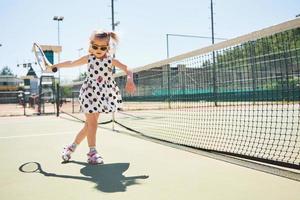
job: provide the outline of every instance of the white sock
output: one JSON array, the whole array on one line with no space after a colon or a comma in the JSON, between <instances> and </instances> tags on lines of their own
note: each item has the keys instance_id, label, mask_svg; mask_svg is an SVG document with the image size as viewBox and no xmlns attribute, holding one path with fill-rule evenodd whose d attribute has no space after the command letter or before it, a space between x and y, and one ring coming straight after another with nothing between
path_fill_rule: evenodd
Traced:
<instances>
[{"instance_id":1,"label":"white sock","mask_svg":"<svg viewBox=\"0 0 300 200\"><path fill-rule=\"evenodd\" d=\"M78 145L78 143L77 145L74 141L71 145L71 147L74 151Z\"/></svg>"},{"instance_id":2,"label":"white sock","mask_svg":"<svg viewBox=\"0 0 300 200\"><path fill-rule=\"evenodd\" d=\"M90 152L92 152L97 151L95 146L91 147L88 148L90 148Z\"/></svg>"}]
</instances>

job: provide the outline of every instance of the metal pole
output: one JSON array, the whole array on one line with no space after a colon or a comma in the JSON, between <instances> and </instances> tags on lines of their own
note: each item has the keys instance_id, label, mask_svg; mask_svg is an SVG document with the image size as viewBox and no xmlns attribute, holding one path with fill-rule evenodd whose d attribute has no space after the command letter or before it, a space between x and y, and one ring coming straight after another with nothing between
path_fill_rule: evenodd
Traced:
<instances>
[{"instance_id":1,"label":"metal pole","mask_svg":"<svg viewBox=\"0 0 300 200\"><path fill-rule=\"evenodd\" d=\"M57 20L58 24L58 46L60 46L60 30L59 23L59 19ZM58 52L58 63L60 63L60 52ZM59 81L58 81L60 84L60 70L58 70L59 72Z\"/></svg>"},{"instance_id":2,"label":"metal pole","mask_svg":"<svg viewBox=\"0 0 300 200\"><path fill-rule=\"evenodd\" d=\"M256 90L257 86L256 81L257 83L256 70L255 53L255 42L253 41L251 41L249 42L250 46L250 57L251 69L252 81L253 97L253 104L254 106L256 99L257 101L256 96Z\"/></svg>"},{"instance_id":3,"label":"metal pole","mask_svg":"<svg viewBox=\"0 0 300 200\"><path fill-rule=\"evenodd\" d=\"M56 112L56 116L59 117L59 113L60 103L60 85L58 82L56 86L57 87L56 102L56 107L57 111Z\"/></svg>"},{"instance_id":4,"label":"metal pole","mask_svg":"<svg viewBox=\"0 0 300 200\"><path fill-rule=\"evenodd\" d=\"M60 21L63 21L64 17L62 16L54 16L53 19L55 21L57 21L57 25L58 29L57 27L58 30L57 35L58 33L58 46L60 46ZM60 61L60 52L58 52L58 64ZM60 84L60 69L58 73L59 75L59 80L58 80Z\"/></svg>"},{"instance_id":5,"label":"metal pole","mask_svg":"<svg viewBox=\"0 0 300 200\"><path fill-rule=\"evenodd\" d=\"M59 20L57 20L58 24L58 45L60 45L60 31Z\"/></svg>"},{"instance_id":6,"label":"metal pole","mask_svg":"<svg viewBox=\"0 0 300 200\"><path fill-rule=\"evenodd\" d=\"M25 93L26 92L22 91L23 104L24 112L24 116L26 116L26 104L25 97L26 99L25 94Z\"/></svg>"},{"instance_id":7,"label":"metal pole","mask_svg":"<svg viewBox=\"0 0 300 200\"><path fill-rule=\"evenodd\" d=\"M214 26L213 11L213 0L211 0L211 21L212 35L212 44L214 44Z\"/></svg>"},{"instance_id":8,"label":"metal pole","mask_svg":"<svg viewBox=\"0 0 300 200\"><path fill-rule=\"evenodd\" d=\"M169 34L166 34L167 50L167 58L169 58L169 39L168 41Z\"/></svg>"},{"instance_id":9,"label":"metal pole","mask_svg":"<svg viewBox=\"0 0 300 200\"><path fill-rule=\"evenodd\" d=\"M116 30L115 29L114 15L114 0L111 0L111 6L112 10L111 8L112 16L112 31Z\"/></svg>"},{"instance_id":10,"label":"metal pole","mask_svg":"<svg viewBox=\"0 0 300 200\"><path fill-rule=\"evenodd\" d=\"M215 51L213 51L213 94L215 102L215 106L217 106L217 98L216 100L217 94L216 96L217 90L217 86L216 81L217 83L216 70L215 55ZM211 20L212 40L212 44L214 44L214 26L213 9L213 0L211 0Z\"/></svg>"},{"instance_id":11,"label":"metal pole","mask_svg":"<svg viewBox=\"0 0 300 200\"><path fill-rule=\"evenodd\" d=\"M170 65L167 65L167 69L168 77L167 76L168 84L168 108L171 109L171 101L170 86L170 74L171 76L170 72L171 74L170 69Z\"/></svg>"},{"instance_id":12,"label":"metal pole","mask_svg":"<svg viewBox=\"0 0 300 200\"><path fill-rule=\"evenodd\" d=\"M114 14L114 0L111 0L111 6L112 10L111 8L112 20L112 31L116 30L115 29ZM115 112L112 112L112 129L114 132L115 128ZM113 75L115 72L115 66L113 66ZM113 58L115 58L115 54L114 53Z\"/></svg>"}]
</instances>

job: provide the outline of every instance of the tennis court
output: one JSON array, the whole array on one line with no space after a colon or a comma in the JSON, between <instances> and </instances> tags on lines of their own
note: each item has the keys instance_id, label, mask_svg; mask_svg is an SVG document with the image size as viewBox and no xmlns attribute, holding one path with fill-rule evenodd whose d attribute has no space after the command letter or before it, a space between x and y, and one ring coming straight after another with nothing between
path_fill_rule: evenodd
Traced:
<instances>
[{"instance_id":1,"label":"tennis court","mask_svg":"<svg viewBox=\"0 0 300 200\"><path fill-rule=\"evenodd\" d=\"M52 199L80 199L84 198L129 199L226 199L299 199L299 189L300 183L297 181L222 161L157 143L119 132L124 130L116 125L115 129L120 131L111 131L111 124L101 125L98 131L97 141L100 150L105 160L105 165L86 165L87 146L84 141L74 155L71 162L66 164L61 164L60 154L63 146L69 142L81 127L81 123L52 116L42 117L17 117L1 118L1 127L7 127L0 131L0 144L1 151L0 158L3 162L0 167L1 178L0 183L0 199ZM28 162L39 162L44 173L24 173L19 171L19 167Z\"/></svg>"}]
</instances>

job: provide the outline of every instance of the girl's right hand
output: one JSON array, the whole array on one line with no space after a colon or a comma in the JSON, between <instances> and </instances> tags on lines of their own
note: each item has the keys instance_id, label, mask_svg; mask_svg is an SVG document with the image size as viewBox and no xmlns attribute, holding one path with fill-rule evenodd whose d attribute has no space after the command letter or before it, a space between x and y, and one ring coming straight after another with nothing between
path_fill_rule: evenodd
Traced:
<instances>
[{"instance_id":1,"label":"girl's right hand","mask_svg":"<svg viewBox=\"0 0 300 200\"><path fill-rule=\"evenodd\" d=\"M125 86L125 89L128 93L133 94L135 93L136 89L136 87L133 81L131 80L127 80L127 82Z\"/></svg>"},{"instance_id":2,"label":"girl's right hand","mask_svg":"<svg viewBox=\"0 0 300 200\"><path fill-rule=\"evenodd\" d=\"M125 90L129 93L131 94L135 93L136 89L136 87L133 80L133 72L129 70L127 72L127 82L125 86Z\"/></svg>"}]
</instances>

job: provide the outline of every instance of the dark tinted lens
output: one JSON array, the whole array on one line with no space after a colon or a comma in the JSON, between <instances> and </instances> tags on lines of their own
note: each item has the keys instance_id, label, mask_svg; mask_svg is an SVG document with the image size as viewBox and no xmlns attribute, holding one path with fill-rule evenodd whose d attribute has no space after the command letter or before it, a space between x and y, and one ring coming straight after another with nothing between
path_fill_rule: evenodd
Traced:
<instances>
[{"instance_id":1,"label":"dark tinted lens","mask_svg":"<svg viewBox=\"0 0 300 200\"><path fill-rule=\"evenodd\" d=\"M107 49L107 47L102 47L100 48L102 51L106 51Z\"/></svg>"},{"instance_id":2,"label":"dark tinted lens","mask_svg":"<svg viewBox=\"0 0 300 200\"><path fill-rule=\"evenodd\" d=\"M99 49L98 48L98 46L94 45L92 45L92 48L95 50Z\"/></svg>"}]
</instances>

